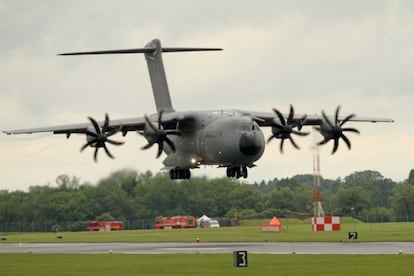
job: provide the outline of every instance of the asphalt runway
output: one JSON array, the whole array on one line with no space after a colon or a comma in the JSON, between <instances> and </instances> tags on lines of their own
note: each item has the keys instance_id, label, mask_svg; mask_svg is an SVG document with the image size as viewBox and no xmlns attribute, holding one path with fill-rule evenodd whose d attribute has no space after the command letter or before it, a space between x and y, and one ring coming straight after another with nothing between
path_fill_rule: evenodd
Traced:
<instances>
[{"instance_id":1,"label":"asphalt runway","mask_svg":"<svg viewBox=\"0 0 414 276\"><path fill-rule=\"evenodd\" d=\"M414 242L279 242L225 243L197 243L192 243L34 243L20 244L0 243L0 253L22 253L45 254L74 254L98 254L111 253L134 254L172 254L181 253L185 254L204 253L229 253L246 250L250 253L265 254L402 254L414 254Z\"/></svg>"}]
</instances>

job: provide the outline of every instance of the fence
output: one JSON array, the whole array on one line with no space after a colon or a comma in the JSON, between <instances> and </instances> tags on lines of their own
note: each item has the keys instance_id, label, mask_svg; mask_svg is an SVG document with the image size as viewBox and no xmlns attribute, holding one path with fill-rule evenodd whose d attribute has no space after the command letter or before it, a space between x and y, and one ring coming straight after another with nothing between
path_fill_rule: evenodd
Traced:
<instances>
[{"instance_id":1,"label":"fence","mask_svg":"<svg viewBox=\"0 0 414 276\"><path fill-rule=\"evenodd\" d=\"M47 232L70 231L86 231L86 227L90 221L61 222L53 222L49 221L47 222L6 222L0 223L0 233L15 232ZM152 229L154 224L154 220L125 220L124 223L124 230L141 229Z\"/></svg>"},{"instance_id":2,"label":"fence","mask_svg":"<svg viewBox=\"0 0 414 276\"><path fill-rule=\"evenodd\" d=\"M86 227L89 223L89 221L61 222L46 221L44 222L0 222L0 233L17 232L46 232L69 231L86 231ZM369 223L404 222L414 222L414 216L399 217L397 218L394 217L368 216L362 217L354 217L362 222ZM155 221L153 220L127 220L129 219L123 221L125 230L153 229ZM220 225L223 226L232 226L237 224L233 223L228 219L219 219Z\"/></svg>"}]
</instances>

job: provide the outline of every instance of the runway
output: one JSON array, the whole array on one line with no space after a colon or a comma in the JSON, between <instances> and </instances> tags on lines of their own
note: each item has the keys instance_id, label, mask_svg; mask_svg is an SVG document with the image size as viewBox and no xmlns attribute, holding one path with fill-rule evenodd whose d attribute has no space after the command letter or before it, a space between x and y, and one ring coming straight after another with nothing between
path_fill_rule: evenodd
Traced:
<instances>
[{"instance_id":1,"label":"runway","mask_svg":"<svg viewBox=\"0 0 414 276\"><path fill-rule=\"evenodd\" d=\"M402 254L414 254L414 242L309 242L279 242L225 243L203 243L198 243L29 243L25 244L5 243L0 243L0 253L22 253L45 254L99 254L110 253L133 254L174 254L181 253L185 254L204 253L231 253L234 251L245 250L250 253L263 254Z\"/></svg>"}]
</instances>

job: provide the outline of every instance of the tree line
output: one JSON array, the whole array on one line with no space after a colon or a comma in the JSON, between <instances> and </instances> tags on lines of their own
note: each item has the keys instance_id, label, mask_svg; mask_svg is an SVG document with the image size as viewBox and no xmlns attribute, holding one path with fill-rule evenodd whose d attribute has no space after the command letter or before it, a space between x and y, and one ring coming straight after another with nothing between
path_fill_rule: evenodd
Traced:
<instances>
[{"instance_id":1,"label":"tree line","mask_svg":"<svg viewBox=\"0 0 414 276\"><path fill-rule=\"evenodd\" d=\"M96 219L110 219L128 222L127 228L151 228L156 218L163 216L188 215L197 216L207 215L211 217L233 219L260 218L269 218L274 215L281 217L291 216L308 217L313 215L314 175L297 175L290 178L275 179L258 183L250 183L229 178L209 179L205 177L195 177L189 180L173 181L164 172L153 175L150 171L142 173L128 168L113 173L94 184L81 182L76 176L61 175L57 177L55 185L33 186L26 192L1 190L0 195L0 233L12 230L31 231L47 231L58 227L67 230L84 230L85 222ZM407 180L399 183L386 178L376 171L367 170L352 173L343 179L321 179L321 192L325 213L343 216L350 216L366 221L374 222L389 221L414 221L414 170L411 171Z\"/></svg>"}]
</instances>

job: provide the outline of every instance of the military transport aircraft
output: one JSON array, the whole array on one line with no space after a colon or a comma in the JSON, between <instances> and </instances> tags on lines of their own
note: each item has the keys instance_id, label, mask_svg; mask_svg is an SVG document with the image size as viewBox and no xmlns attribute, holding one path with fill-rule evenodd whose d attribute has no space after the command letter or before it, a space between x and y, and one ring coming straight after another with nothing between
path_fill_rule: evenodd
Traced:
<instances>
[{"instance_id":1,"label":"military transport aircraft","mask_svg":"<svg viewBox=\"0 0 414 276\"><path fill-rule=\"evenodd\" d=\"M118 50L65 53L59 55L89 55L112 54L127 54L144 53L147 62L157 113L134 118L122 119L110 121L107 113L103 121L98 121L88 116L88 122L77 124L3 131L7 134L27 134L43 132L53 132L53 134L65 134L68 139L71 134L81 134L86 136L86 143L81 147L81 151L89 147L94 148L94 160L97 161L98 152L101 147L110 158L115 158L108 149L107 144L121 146L124 142L114 140L110 137L119 132L125 136L130 131L138 132L149 142L141 149L147 149L158 144L157 159L164 152L167 156L163 162L165 169L169 169L171 179L190 179L190 169L198 168L202 165L215 165L221 168L226 168L227 177L247 178L249 169L255 166L254 162L261 158L265 147L266 141L260 127L271 127L272 135L267 139L267 143L274 139L280 139L280 151L283 152L284 143L287 139L295 148L300 149L293 139L293 135L306 136L310 132L303 132L301 127L311 125L324 137L317 145L325 144L332 140L333 144L332 154L336 152L341 138L350 150L351 144L345 132L360 133L356 128L343 127L348 121L371 122L393 122L389 118L360 118L353 114L345 117L339 116L340 107L338 106L334 116L328 116L322 111L321 116L296 115L291 105L288 114L283 114L275 108L272 112L257 112L241 110L183 111L175 111L171 101L162 60L162 52L212 51L223 50L218 48L178 48L162 47L159 39L154 39L142 48Z\"/></svg>"}]
</instances>

